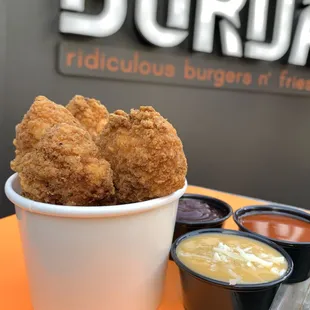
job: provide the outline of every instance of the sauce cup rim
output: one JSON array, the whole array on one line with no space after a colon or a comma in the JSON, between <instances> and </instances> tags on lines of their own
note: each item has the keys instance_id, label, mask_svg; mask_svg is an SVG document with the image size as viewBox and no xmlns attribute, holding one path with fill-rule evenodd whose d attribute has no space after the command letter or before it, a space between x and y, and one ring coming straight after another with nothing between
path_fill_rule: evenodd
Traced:
<instances>
[{"instance_id":1,"label":"sauce cup rim","mask_svg":"<svg viewBox=\"0 0 310 310\"><path fill-rule=\"evenodd\" d=\"M271 288L284 282L289 278L293 271L294 266L293 262L291 258L285 250L275 243L269 240L258 235L254 235L250 233L233 230L223 229L214 229L211 228L207 229L203 229L190 232L183 235L176 239L171 248L171 255L174 261L179 268L186 272L190 274L201 281L210 283L214 285L222 287L226 289L237 291L254 291ZM275 280L268 282L230 285L229 283L211 278L200 274L194 271L181 262L176 253L176 250L179 244L184 240L197 235L216 234L218 233L228 235L235 235L247 238L256 240L265 244L271 247L279 252L286 259L288 266L286 271L284 275Z\"/></svg>"},{"instance_id":2,"label":"sauce cup rim","mask_svg":"<svg viewBox=\"0 0 310 310\"><path fill-rule=\"evenodd\" d=\"M197 221L176 220L176 223L185 225L196 226L200 226L206 224L214 225L223 223L225 221L231 217L233 213L233 209L232 208L229 204L224 201L217 198L205 195L187 193L180 197L180 201L183 199L190 199L205 200L206 202L212 200L212 201L220 204L224 207L225 207L228 213L223 217L219 219L208 221L206 220L197 222Z\"/></svg>"},{"instance_id":3,"label":"sauce cup rim","mask_svg":"<svg viewBox=\"0 0 310 310\"><path fill-rule=\"evenodd\" d=\"M246 232L268 239L275 243L284 247L290 247L288 248L297 247L310 247L310 242L303 242L289 241L272 238L264 236L256 232L250 230L240 223L240 219L247 214L256 214L256 212L259 214L264 212L275 212L276 214L289 215L293 215L302 220L304 217L306 221L310 221L310 214L306 212L299 208L291 206L284 206L273 204L268 204L264 205L254 205L246 206L237 210L233 215L233 219L238 226L240 228Z\"/></svg>"}]
</instances>

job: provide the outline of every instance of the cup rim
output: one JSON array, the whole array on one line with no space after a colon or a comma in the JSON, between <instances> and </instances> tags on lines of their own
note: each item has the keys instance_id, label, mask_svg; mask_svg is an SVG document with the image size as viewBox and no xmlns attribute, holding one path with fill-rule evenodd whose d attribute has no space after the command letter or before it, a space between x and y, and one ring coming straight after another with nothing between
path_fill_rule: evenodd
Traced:
<instances>
[{"instance_id":1,"label":"cup rim","mask_svg":"<svg viewBox=\"0 0 310 310\"><path fill-rule=\"evenodd\" d=\"M210 228L208 229L203 229L194 231L187 233L176 239L171 248L171 255L174 261L180 269L190 274L196 278L202 281L210 283L214 285L219 286L223 288L235 291L253 291L265 289L278 285L284 282L289 278L293 271L294 265L293 261L286 251L279 246L275 243L258 235L254 235L250 233L233 230L225 229L219 229ZM190 237L201 234L215 234L215 233L235 235L252 239L256 240L268 245L279 252L280 254L284 256L288 264L287 270L284 275L277 279L269 282L248 284L242 284L230 285L229 283L211 278L200 274L192 270L184 264L181 261L177 256L176 251L179 244L184 240Z\"/></svg>"},{"instance_id":2,"label":"cup rim","mask_svg":"<svg viewBox=\"0 0 310 310\"><path fill-rule=\"evenodd\" d=\"M8 199L16 206L33 213L45 214L50 216L67 217L92 218L109 217L138 213L153 209L176 201L185 193L187 186L187 180L185 179L184 187L167 196L153 199L141 202L127 204L108 206L68 206L49 204L31 200L20 195L16 190L16 186L19 186L19 180L18 173L15 173L8 178L5 184L5 193Z\"/></svg>"},{"instance_id":3,"label":"cup rim","mask_svg":"<svg viewBox=\"0 0 310 310\"><path fill-rule=\"evenodd\" d=\"M244 207L237 210L233 215L234 222L238 225L239 228L246 232L256 235L261 236L277 244L287 248L304 247L310 247L310 242L301 242L282 240L268 237L260 234L254 231L252 231L245 227L240 221L241 218L247 214L253 214L262 212L273 212L276 214L292 215L301 219L304 218L310 222L310 214L306 212L299 208L291 206L284 206L273 204L268 204L266 205L253 205Z\"/></svg>"},{"instance_id":4,"label":"cup rim","mask_svg":"<svg viewBox=\"0 0 310 310\"><path fill-rule=\"evenodd\" d=\"M220 204L227 209L228 213L222 218L214 220L208 221L207 220L198 222L196 221L176 220L176 223L185 225L196 226L207 225L207 224L211 225L215 225L220 224L224 222L228 219L230 218L233 213L233 209L232 208L229 204L224 201L217 198L205 195L196 194L192 194L188 193L189 194L185 194L180 197L180 201L182 198L187 199L185 198L190 198L199 200L212 201L217 203Z\"/></svg>"}]
</instances>

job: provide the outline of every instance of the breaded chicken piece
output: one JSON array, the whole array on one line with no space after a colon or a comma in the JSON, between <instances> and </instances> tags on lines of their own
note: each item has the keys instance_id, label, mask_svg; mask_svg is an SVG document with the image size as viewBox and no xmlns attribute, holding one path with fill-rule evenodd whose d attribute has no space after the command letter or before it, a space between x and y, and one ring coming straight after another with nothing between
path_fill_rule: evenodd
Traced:
<instances>
[{"instance_id":1,"label":"breaded chicken piece","mask_svg":"<svg viewBox=\"0 0 310 310\"><path fill-rule=\"evenodd\" d=\"M114 175L114 183L116 190L116 195L118 202L123 203L137 202L168 195L184 186L185 178L187 171L187 162L183 150L182 143L172 125L151 107L140 107L139 111L132 109L129 115L123 111L119 110L110 115L110 121L98 140L98 145L103 156L110 162Z\"/></svg>"},{"instance_id":2,"label":"breaded chicken piece","mask_svg":"<svg viewBox=\"0 0 310 310\"><path fill-rule=\"evenodd\" d=\"M105 106L101 104L98 100L91 98L86 98L79 95L75 95L71 100L67 106L67 108L73 115L91 135L95 139L102 132L104 128L107 124L109 120L109 113Z\"/></svg>"},{"instance_id":3,"label":"breaded chicken piece","mask_svg":"<svg viewBox=\"0 0 310 310\"><path fill-rule=\"evenodd\" d=\"M88 132L81 128L62 123L54 126L48 130L41 138L35 149L23 156L20 164L17 170L19 174L23 195L33 200L48 203L60 205L81 206L100 205L106 198L109 202L114 194L113 175L110 165L107 161L99 156L99 151Z\"/></svg>"},{"instance_id":4,"label":"breaded chicken piece","mask_svg":"<svg viewBox=\"0 0 310 310\"><path fill-rule=\"evenodd\" d=\"M33 149L48 129L54 125L60 123L65 123L81 127L80 124L66 108L51 101L47 98L43 96L39 96L35 98L34 102L29 110L25 115L21 123L16 126L16 137L13 143L16 148L16 158L11 163L11 168L15 171L17 171L17 167L22 156Z\"/></svg>"}]
</instances>

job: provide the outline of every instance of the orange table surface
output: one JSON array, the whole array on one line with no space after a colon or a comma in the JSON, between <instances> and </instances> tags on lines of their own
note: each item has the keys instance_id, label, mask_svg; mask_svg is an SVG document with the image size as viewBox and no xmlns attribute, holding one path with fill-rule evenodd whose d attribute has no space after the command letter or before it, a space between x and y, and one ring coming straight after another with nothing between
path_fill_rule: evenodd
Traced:
<instances>
[{"instance_id":1,"label":"orange table surface","mask_svg":"<svg viewBox=\"0 0 310 310\"><path fill-rule=\"evenodd\" d=\"M0 309L7 310L32 310L23 257L16 218L14 215L0 220ZM158 310L182 310L181 295L181 289L177 267L173 262L169 261L165 290L162 303ZM234 210L247 205L256 204L263 204L264 202L253 199L237 196L232 194L224 193L194 186L189 186L186 192L201 194L211 196L223 200L232 206ZM231 217L225 224L225 228L232 229L238 228L234 223Z\"/></svg>"}]
</instances>

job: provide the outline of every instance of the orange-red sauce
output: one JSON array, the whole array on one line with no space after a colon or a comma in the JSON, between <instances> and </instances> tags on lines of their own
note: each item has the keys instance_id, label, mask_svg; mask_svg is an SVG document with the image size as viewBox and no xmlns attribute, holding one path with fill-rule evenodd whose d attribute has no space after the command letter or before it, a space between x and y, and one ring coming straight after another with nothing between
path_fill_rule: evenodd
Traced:
<instances>
[{"instance_id":1,"label":"orange-red sauce","mask_svg":"<svg viewBox=\"0 0 310 310\"><path fill-rule=\"evenodd\" d=\"M280 240L296 242L310 242L310 222L305 221L301 219L296 218L283 215L275 214L270 214L267 213L263 214L254 214L242 217L241 220L241 224L249 230L264 236L275 239Z\"/></svg>"}]
</instances>

